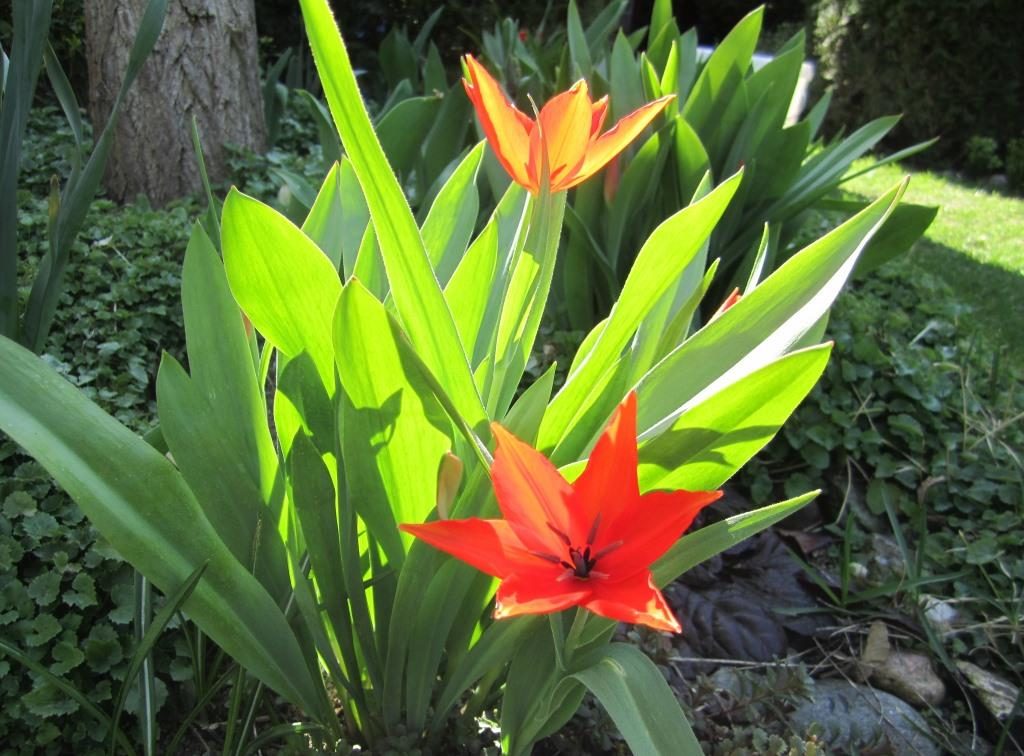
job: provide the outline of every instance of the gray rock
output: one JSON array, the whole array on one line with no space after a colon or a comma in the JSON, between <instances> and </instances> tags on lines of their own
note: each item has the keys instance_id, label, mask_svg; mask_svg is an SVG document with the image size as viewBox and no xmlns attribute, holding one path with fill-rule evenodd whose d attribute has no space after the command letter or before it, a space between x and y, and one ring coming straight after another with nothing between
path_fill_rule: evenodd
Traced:
<instances>
[{"instance_id":1,"label":"gray rock","mask_svg":"<svg viewBox=\"0 0 1024 756\"><path fill-rule=\"evenodd\" d=\"M893 756L940 756L942 750L928 737L929 728L922 716L910 705L893 695L861 685L854 685L841 680L817 680L813 700L803 704L790 714L790 723L797 732L805 732L812 723L818 723L822 729L822 738L832 751L850 753L874 746L888 745Z\"/></svg>"}]
</instances>

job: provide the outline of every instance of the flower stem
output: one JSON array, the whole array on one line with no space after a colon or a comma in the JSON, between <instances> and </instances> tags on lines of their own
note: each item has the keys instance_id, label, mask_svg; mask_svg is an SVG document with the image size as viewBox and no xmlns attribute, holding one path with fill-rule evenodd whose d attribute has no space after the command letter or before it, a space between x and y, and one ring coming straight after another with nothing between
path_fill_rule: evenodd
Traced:
<instances>
[{"instance_id":1,"label":"flower stem","mask_svg":"<svg viewBox=\"0 0 1024 756\"><path fill-rule=\"evenodd\" d=\"M590 613L582 607L578 607L575 614L573 622L565 639L564 657L566 666L571 664L574 653L579 648L585 626Z\"/></svg>"}]
</instances>

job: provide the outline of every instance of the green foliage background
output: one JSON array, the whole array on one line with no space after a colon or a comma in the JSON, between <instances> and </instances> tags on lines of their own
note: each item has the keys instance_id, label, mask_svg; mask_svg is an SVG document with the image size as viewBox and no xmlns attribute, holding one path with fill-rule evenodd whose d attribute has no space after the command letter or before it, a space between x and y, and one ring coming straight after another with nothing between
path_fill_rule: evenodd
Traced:
<instances>
[{"instance_id":1,"label":"green foliage background","mask_svg":"<svg viewBox=\"0 0 1024 756\"><path fill-rule=\"evenodd\" d=\"M827 124L834 129L875 116L903 112L903 120L889 136L892 144L905 144L941 135L941 141L921 156L923 160L938 162L962 158L967 139L975 135L994 137L1001 146L1024 133L1024 20L1024 5L1016 0L962 0L936 3L931 0L818 0L815 37L821 76L836 89Z\"/></svg>"},{"instance_id":2,"label":"green foliage background","mask_svg":"<svg viewBox=\"0 0 1024 756\"><path fill-rule=\"evenodd\" d=\"M0 435L0 635L84 692L102 708L109 709L128 664L134 643L132 625L134 572L98 535L79 509L39 466ZM139 205L119 208L107 200L96 200L73 252L65 280L65 289L45 357L94 400L129 426L144 432L151 424L156 411L151 381L162 348L180 356L185 352L179 299L180 271L190 219L198 209L185 203L158 212ZM0 756L70 753L87 755L105 753L102 728L63 693L8 658L0 661ZM35 110L29 125L19 217L23 241L22 282L27 284L46 243L48 175L60 162L71 137L64 119L52 107ZM189 678L192 669L179 633L171 630L156 647L158 704L164 704L168 686Z\"/></svg>"}]
</instances>

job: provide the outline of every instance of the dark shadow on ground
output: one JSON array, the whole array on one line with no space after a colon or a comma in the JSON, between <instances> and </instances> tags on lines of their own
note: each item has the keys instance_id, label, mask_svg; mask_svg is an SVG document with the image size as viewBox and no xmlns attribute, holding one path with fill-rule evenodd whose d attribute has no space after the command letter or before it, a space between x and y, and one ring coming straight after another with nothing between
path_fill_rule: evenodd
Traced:
<instances>
[{"instance_id":1,"label":"dark shadow on ground","mask_svg":"<svg viewBox=\"0 0 1024 756\"><path fill-rule=\"evenodd\" d=\"M915 244L907 258L914 267L937 275L949 284L963 302L971 307L973 312L966 317L973 321L971 325L983 331L990 341L1005 345L1017 364L1024 364L1024 277L997 266L978 261L954 249L931 240L926 237Z\"/></svg>"}]
</instances>

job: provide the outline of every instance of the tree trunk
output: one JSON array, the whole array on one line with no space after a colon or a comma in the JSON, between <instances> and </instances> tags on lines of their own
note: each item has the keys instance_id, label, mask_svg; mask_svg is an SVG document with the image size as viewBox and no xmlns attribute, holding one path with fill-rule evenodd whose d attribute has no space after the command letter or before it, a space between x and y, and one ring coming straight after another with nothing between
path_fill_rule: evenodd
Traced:
<instances>
[{"instance_id":1,"label":"tree trunk","mask_svg":"<svg viewBox=\"0 0 1024 756\"><path fill-rule=\"evenodd\" d=\"M117 128L104 183L110 197L122 201L143 193L157 206L201 187L191 136L192 117L196 118L211 181L226 178L226 143L262 151L266 139L259 75L254 0L170 0L162 35L126 99ZM97 130L105 123L121 83L131 47L147 0L84 0L89 82L90 115Z\"/></svg>"}]
</instances>

